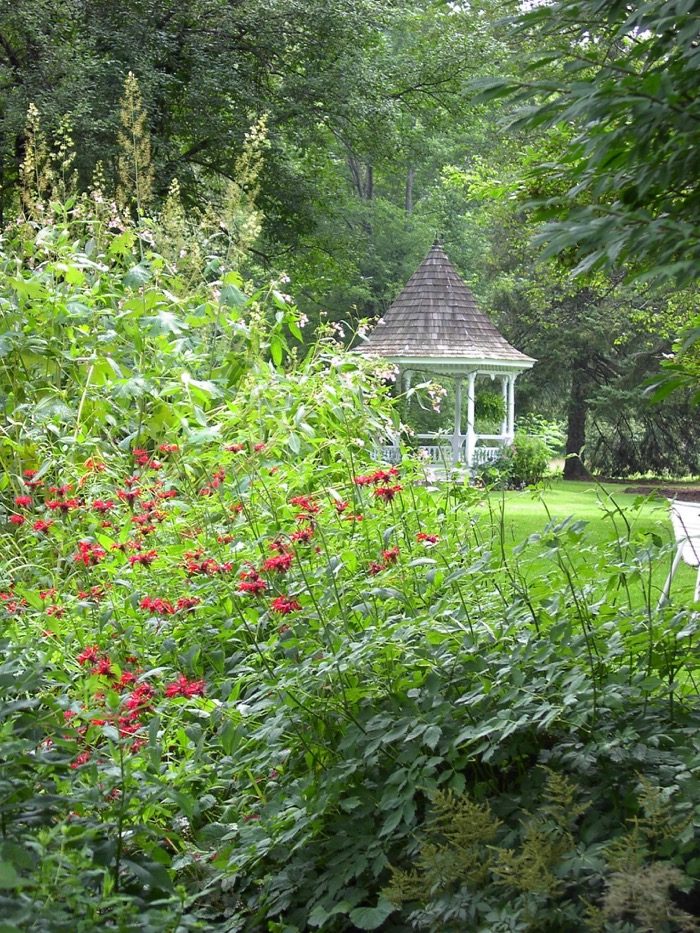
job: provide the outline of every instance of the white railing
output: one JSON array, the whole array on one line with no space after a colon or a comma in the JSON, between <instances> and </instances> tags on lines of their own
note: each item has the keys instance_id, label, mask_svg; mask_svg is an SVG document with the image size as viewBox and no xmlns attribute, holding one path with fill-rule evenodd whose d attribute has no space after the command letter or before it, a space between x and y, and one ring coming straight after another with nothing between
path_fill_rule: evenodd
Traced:
<instances>
[{"instance_id":1,"label":"white railing","mask_svg":"<svg viewBox=\"0 0 700 933\"><path fill-rule=\"evenodd\" d=\"M400 463L401 459L400 449L398 445L382 445L375 448L375 459L394 464Z\"/></svg>"},{"instance_id":2,"label":"white railing","mask_svg":"<svg viewBox=\"0 0 700 933\"><path fill-rule=\"evenodd\" d=\"M446 465L452 465L453 461L453 454L451 446L443 445L427 445L418 448L418 456L433 464Z\"/></svg>"},{"instance_id":3,"label":"white railing","mask_svg":"<svg viewBox=\"0 0 700 933\"><path fill-rule=\"evenodd\" d=\"M455 462L451 444L443 442L439 444L423 445L417 448L418 455L428 463L444 466L452 466ZM503 454L504 446L502 442L497 446L476 446L473 451L472 466L479 466L485 463L497 460ZM386 444L375 447L374 454L376 459L392 464L399 464L402 459L399 444ZM459 455L459 463L464 464L467 458L466 439L460 444ZM417 435L418 438L432 439L430 435ZM508 439L495 436L487 439L498 439L503 441Z\"/></svg>"},{"instance_id":4,"label":"white railing","mask_svg":"<svg viewBox=\"0 0 700 933\"><path fill-rule=\"evenodd\" d=\"M473 454L473 466L479 466L485 463L498 460L502 454L504 449L502 446L492 447L483 446L481 447L475 447Z\"/></svg>"}]
</instances>

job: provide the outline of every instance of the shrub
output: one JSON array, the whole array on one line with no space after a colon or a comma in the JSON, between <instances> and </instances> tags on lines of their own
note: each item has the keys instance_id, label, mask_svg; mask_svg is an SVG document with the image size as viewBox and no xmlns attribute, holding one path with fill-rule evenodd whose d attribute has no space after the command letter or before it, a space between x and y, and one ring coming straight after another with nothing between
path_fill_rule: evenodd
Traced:
<instances>
[{"instance_id":1,"label":"shrub","mask_svg":"<svg viewBox=\"0 0 700 933\"><path fill-rule=\"evenodd\" d=\"M548 470L552 454L550 448L541 438L518 433L515 437L512 446L508 449L507 458L509 462L509 479L512 486L532 485L543 480Z\"/></svg>"},{"instance_id":2,"label":"shrub","mask_svg":"<svg viewBox=\"0 0 700 933\"><path fill-rule=\"evenodd\" d=\"M518 489L541 482L547 474L551 457L551 451L545 442L539 437L533 437L522 434L516 434L513 444L505 449L502 456L495 461L488 462L475 469L475 478L478 484L489 488L504 489Z\"/></svg>"}]
</instances>

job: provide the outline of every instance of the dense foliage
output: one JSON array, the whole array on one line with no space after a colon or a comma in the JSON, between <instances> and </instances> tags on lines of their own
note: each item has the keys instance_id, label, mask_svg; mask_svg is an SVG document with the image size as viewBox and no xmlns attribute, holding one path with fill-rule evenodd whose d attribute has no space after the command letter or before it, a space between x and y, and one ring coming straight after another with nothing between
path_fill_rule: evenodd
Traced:
<instances>
[{"instance_id":1,"label":"dense foliage","mask_svg":"<svg viewBox=\"0 0 700 933\"><path fill-rule=\"evenodd\" d=\"M148 230L99 218L83 201L40 224L27 221L5 239L2 269L2 547L5 557L0 597L2 636L0 900L5 931L141 930L557 930L687 930L698 914L697 655L697 612L676 607L655 611L668 546L661 536L637 536L633 518L608 501L611 546L589 544L583 523L555 522L513 551L478 492L460 485L429 486L419 463L384 470L371 462L372 446L395 419L382 373L340 347L330 326L304 354L287 345L299 332L298 311L277 285L253 290L230 270L222 244L204 240L202 272L191 278L193 256L175 250L162 222Z\"/></svg>"}]
</instances>

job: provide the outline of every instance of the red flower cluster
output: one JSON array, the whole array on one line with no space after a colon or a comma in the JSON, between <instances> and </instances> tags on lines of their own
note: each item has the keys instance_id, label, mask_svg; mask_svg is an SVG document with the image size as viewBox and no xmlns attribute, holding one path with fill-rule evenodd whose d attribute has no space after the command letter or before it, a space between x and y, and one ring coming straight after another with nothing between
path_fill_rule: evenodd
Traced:
<instances>
[{"instance_id":1,"label":"red flower cluster","mask_svg":"<svg viewBox=\"0 0 700 933\"><path fill-rule=\"evenodd\" d=\"M199 605L200 601L199 597L180 597L175 604L163 598L146 596L139 603L140 608L148 610L160 615L172 615L180 611L185 611L190 610Z\"/></svg>"},{"instance_id":2,"label":"red flower cluster","mask_svg":"<svg viewBox=\"0 0 700 933\"><path fill-rule=\"evenodd\" d=\"M262 565L262 570L266 572L274 571L280 573L285 573L289 570L293 560L293 555L288 552L283 552L265 560Z\"/></svg>"},{"instance_id":3,"label":"red flower cluster","mask_svg":"<svg viewBox=\"0 0 700 933\"><path fill-rule=\"evenodd\" d=\"M205 680L195 680L189 681L184 675L180 675L175 681L167 685L165 689L165 697L176 697L180 696L188 698L196 696L203 696L205 691Z\"/></svg>"},{"instance_id":4,"label":"red flower cluster","mask_svg":"<svg viewBox=\"0 0 700 933\"><path fill-rule=\"evenodd\" d=\"M151 549L151 550L144 552L135 554L128 557L129 563L133 566L137 565L149 566L158 558L158 554L156 550Z\"/></svg>"},{"instance_id":5,"label":"red flower cluster","mask_svg":"<svg viewBox=\"0 0 700 933\"><path fill-rule=\"evenodd\" d=\"M164 443L158 446L159 452L164 453L173 453L179 451L179 445L172 443L173 444Z\"/></svg>"},{"instance_id":6,"label":"red flower cluster","mask_svg":"<svg viewBox=\"0 0 700 933\"><path fill-rule=\"evenodd\" d=\"M52 499L47 501L46 505L50 510L55 511L59 510L64 513L75 510L81 507L81 501L76 498L63 498L59 499Z\"/></svg>"},{"instance_id":7,"label":"red flower cluster","mask_svg":"<svg viewBox=\"0 0 700 933\"><path fill-rule=\"evenodd\" d=\"M78 551L73 558L75 562L82 563L87 567L93 566L99 563L105 558L107 553L102 547L95 543L87 541L80 541L78 544Z\"/></svg>"},{"instance_id":8,"label":"red flower cluster","mask_svg":"<svg viewBox=\"0 0 700 933\"><path fill-rule=\"evenodd\" d=\"M27 495L19 495L15 497L15 504L19 507L25 508L31 506L33 501L31 496Z\"/></svg>"},{"instance_id":9,"label":"red flower cluster","mask_svg":"<svg viewBox=\"0 0 700 933\"><path fill-rule=\"evenodd\" d=\"M78 591L78 598L82 600L86 600L90 599L96 601L98 601L103 598L105 594L103 585L93 585L89 591Z\"/></svg>"},{"instance_id":10,"label":"red flower cluster","mask_svg":"<svg viewBox=\"0 0 700 933\"><path fill-rule=\"evenodd\" d=\"M302 495L293 497L289 500L290 504L297 506L305 512L309 514L317 514L319 511L319 506L308 496Z\"/></svg>"},{"instance_id":11,"label":"red flower cluster","mask_svg":"<svg viewBox=\"0 0 700 933\"><path fill-rule=\"evenodd\" d=\"M210 576L217 574L229 572L233 570L233 563L228 561L221 563L212 558L206 558L200 561L191 558L186 561L185 568L187 573L191 576L200 574Z\"/></svg>"},{"instance_id":12,"label":"red flower cluster","mask_svg":"<svg viewBox=\"0 0 700 933\"><path fill-rule=\"evenodd\" d=\"M20 526L24 524L26 520L24 516L17 514L10 515L8 520L10 524L17 525L15 526Z\"/></svg>"},{"instance_id":13,"label":"red flower cluster","mask_svg":"<svg viewBox=\"0 0 700 933\"><path fill-rule=\"evenodd\" d=\"M383 561L372 561L369 566L368 571L369 575L375 575L381 572L391 565L397 562L400 552L398 547L392 547L394 548L385 549L382 553Z\"/></svg>"},{"instance_id":14,"label":"red flower cluster","mask_svg":"<svg viewBox=\"0 0 700 933\"><path fill-rule=\"evenodd\" d=\"M92 508L99 513L103 514L111 510L114 506L113 500L106 500L96 499L92 504Z\"/></svg>"},{"instance_id":15,"label":"red flower cluster","mask_svg":"<svg viewBox=\"0 0 700 933\"><path fill-rule=\"evenodd\" d=\"M147 682L143 682L135 687L126 699L124 703L125 708L132 714L136 712L141 713L150 706L150 702L154 694L154 690Z\"/></svg>"},{"instance_id":16,"label":"red flower cluster","mask_svg":"<svg viewBox=\"0 0 700 933\"><path fill-rule=\"evenodd\" d=\"M380 486L373 490L373 495L376 497L381 499L386 502L391 502L395 497L397 493L401 492L403 487L399 484L388 486Z\"/></svg>"},{"instance_id":17,"label":"red flower cluster","mask_svg":"<svg viewBox=\"0 0 700 933\"><path fill-rule=\"evenodd\" d=\"M291 540L296 543L308 543L313 536L313 526L306 526L299 529L291 534Z\"/></svg>"},{"instance_id":18,"label":"red flower cluster","mask_svg":"<svg viewBox=\"0 0 700 933\"><path fill-rule=\"evenodd\" d=\"M424 542L426 545L431 544L436 544L440 540L438 535L425 533L426 532L420 532L416 534L416 540L420 542Z\"/></svg>"},{"instance_id":19,"label":"red flower cluster","mask_svg":"<svg viewBox=\"0 0 700 933\"><path fill-rule=\"evenodd\" d=\"M394 477L399 476L399 470L393 466L388 469L382 469L378 470L373 473L365 475L359 475L354 478L354 483L359 486L376 485L383 483L390 483Z\"/></svg>"},{"instance_id":20,"label":"red flower cluster","mask_svg":"<svg viewBox=\"0 0 700 933\"><path fill-rule=\"evenodd\" d=\"M272 600L271 605L271 610L276 613L285 615L302 609L301 604L295 599L285 596L281 596Z\"/></svg>"},{"instance_id":21,"label":"red flower cluster","mask_svg":"<svg viewBox=\"0 0 700 933\"><path fill-rule=\"evenodd\" d=\"M54 524L52 520L47 520L39 519L34 522L32 527L36 531L40 533L46 533L53 524Z\"/></svg>"},{"instance_id":22,"label":"red flower cluster","mask_svg":"<svg viewBox=\"0 0 700 933\"><path fill-rule=\"evenodd\" d=\"M113 679L115 676L112 667L112 663L110 658L106 656L98 659L96 665L92 668L91 673L98 675L106 676Z\"/></svg>"},{"instance_id":23,"label":"red flower cluster","mask_svg":"<svg viewBox=\"0 0 700 933\"><path fill-rule=\"evenodd\" d=\"M81 666L89 662L94 662L98 659L99 651L99 647L95 645L85 648L76 658L76 660Z\"/></svg>"},{"instance_id":24,"label":"red flower cluster","mask_svg":"<svg viewBox=\"0 0 700 933\"><path fill-rule=\"evenodd\" d=\"M175 607L172 602L162 598L156 597L144 597L139 604L140 608L153 612L158 615L173 615L176 611Z\"/></svg>"},{"instance_id":25,"label":"red flower cluster","mask_svg":"<svg viewBox=\"0 0 700 933\"><path fill-rule=\"evenodd\" d=\"M229 452L236 453L242 452L245 448L245 444L241 443L233 443L228 445L225 445L224 449Z\"/></svg>"},{"instance_id":26,"label":"red flower cluster","mask_svg":"<svg viewBox=\"0 0 700 933\"><path fill-rule=\"evenodd\" d=\"M240 573L240 577L241 581L238 586L239 592L248 593L254 595L259 595L266 591L268 585L260 576L257 570L251 568Z\"/></svg>"},{"instance_id":27,"label":"red flower cluster","mask_svg":"<svg viewBox=\"0 0 700 933\"><path fill-rule=\"evenodd\" d=\"M117 493L118 498L126 502L131 505L134 501L140 497L140 491L134 488L130 488L125 490L118 490Z\"/></svg>"},{"instance_id":28,"label":"red flower cluster","mask_svg":"<svg viewBox=\"0 0 700 933\"><path fill-rule=\"evenodd\" d=\"M85 764L90 760L91 754L90 750L85 750L79 754L70 765L71 769L76 769Z\"/></svg>"}]
</instances>

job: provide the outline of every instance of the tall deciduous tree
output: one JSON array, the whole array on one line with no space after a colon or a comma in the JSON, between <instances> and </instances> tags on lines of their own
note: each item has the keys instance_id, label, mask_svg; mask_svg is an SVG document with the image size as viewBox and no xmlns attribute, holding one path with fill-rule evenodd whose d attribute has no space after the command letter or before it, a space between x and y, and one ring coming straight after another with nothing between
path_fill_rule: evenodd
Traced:
<instances>
[{"instance_id":1,"label":"tall deciduous tree","mask_svg":"<svg viewBox=\"0 0 700 933\"><path fill-rule=\"evenodd\" d=\"M575 129L570 145L554 159L540 165L536 173L546 182L556 179L558 195L538 199L548 222L538 237L550 256L574 248L579 258L578 271L619 266L658 281L687 284L695 280L700 259L700 59L698 52L700 0L604 0L556 0L534 6L514 20L517 29L533 52L513 78L493 77L479 81L484 100L507 96L517 107L512 126L530 129L568 125Z\"/></svg>"}]
</instances>

